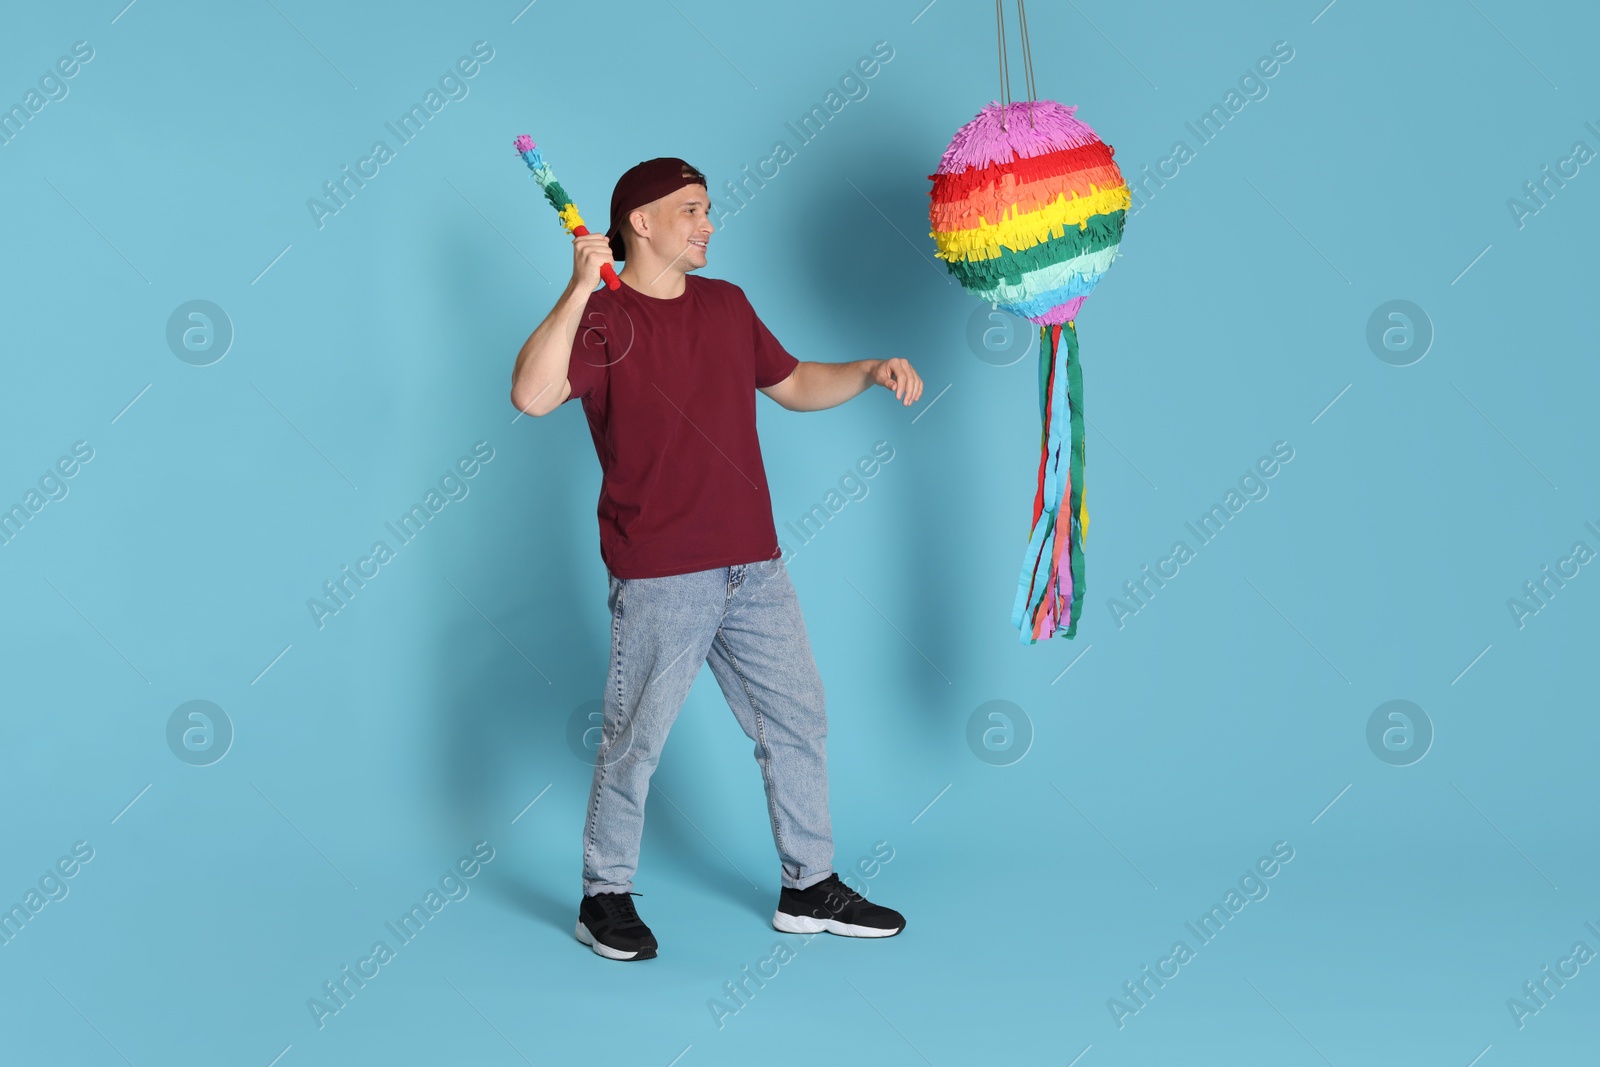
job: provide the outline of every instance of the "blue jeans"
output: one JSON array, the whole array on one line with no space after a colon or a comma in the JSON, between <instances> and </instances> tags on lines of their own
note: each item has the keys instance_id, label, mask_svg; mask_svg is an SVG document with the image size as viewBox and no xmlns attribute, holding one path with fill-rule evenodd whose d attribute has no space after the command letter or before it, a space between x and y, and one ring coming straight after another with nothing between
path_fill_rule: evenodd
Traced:
<instances>
[{"instance_id":1,"label":"blue jeans","mask_svg":"<svg viewBox=\"0 0 1600 1067\"><path fill-rule=\"evenodd\" d=\"M597 752L584 838L583 893L630 892L638 861L647 793L667 734L704 663L708 662L739 724L752 741L762 777L784 886L803 890L832 872L833 845L828 805L825 743L827 728L823 689L793 586L781 558L657 578L621 579L610 574L611 650L603 707L602 738Z\"/></svg>"}]
</instances>

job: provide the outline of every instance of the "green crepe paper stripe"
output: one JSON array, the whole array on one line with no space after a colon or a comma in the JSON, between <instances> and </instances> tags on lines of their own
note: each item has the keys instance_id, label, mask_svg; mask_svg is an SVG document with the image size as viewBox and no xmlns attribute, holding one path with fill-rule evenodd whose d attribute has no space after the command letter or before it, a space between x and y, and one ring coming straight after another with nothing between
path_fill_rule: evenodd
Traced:
<instances>
[{"instance_id":1,"label":"green crepe paper stripe","mask_svg":"<svg viewBox=\"0 0 1600 1067\"><path fill-rule=\"evenodd\" d=\"M1041 427L1045 418L1051 370L1054 362L1055 353L1050 347L1050 326L1043 324L1040 328L1040 353L1048 353L1048 359L1040 359L1039 374L1039 399Z\"/></svg>"},{"instance_id":2,"label":"green crepe paper stripe","mask_svg":"<svg viewBox=\"0 0 1600 1067\"><path fill-rule=\"evenodd\" d=\"M567 204L572 202L558 181L552 181L549 185L545 186L544 190L548 200L558 211L564 208Z\"/></svg>"},{"instance_id":3,"label":"green crepe paper stripe","mask_svg":"<svg viewBox=\"0 0 1600 1067\"><path fill-rule=\"evenodd\" d=\"M1018 285L1023 274L1039 267L1117 247L1122 237L1125 211L1120 210L1107 214L1092 216L1082 229L1068 225L1064 234L1019 251L1002 246L997 257L990 258L946 260L950 272L968 289L992 287L1002 280Z\"/></svg>"},{"instance_id":4,"label":"green crepe paper stripe","mask_svg":"<svg viewBox=\"0 0 1600 1067\"><path fill-rule=\"evenodd\" d=\"M1087 295L1109 269L1117 250L1113 248L1093 253L1055 265L1042 267L1028 273L1017 283L1001 280L991 287L967 289L971 294L994 304L1008 307L1031 301L1040 295L1062 288L1081 284L1083 295Z\"/></svg>"},{"instance_id":5,"label":"green crepe paper stripe","mask_svg":"<svg viewBox=\"0 0 1600 1067\"><path fill-rule=\"evenodd\" d=\"M1068 638L1075 636L1084 590L1083 565L1081 541L1082 535L1080 520L1083 489L1083 471L1085 459L1084 421L1082 399L1082 379L1075 325L1069 321L1063 327L1068 349L1068 404L1071 416L1071 448L1070 469L1071 485L1070 542L1068 547L1073 585L1069 624L1065 632Z\"/></svg>"}]
</instances>

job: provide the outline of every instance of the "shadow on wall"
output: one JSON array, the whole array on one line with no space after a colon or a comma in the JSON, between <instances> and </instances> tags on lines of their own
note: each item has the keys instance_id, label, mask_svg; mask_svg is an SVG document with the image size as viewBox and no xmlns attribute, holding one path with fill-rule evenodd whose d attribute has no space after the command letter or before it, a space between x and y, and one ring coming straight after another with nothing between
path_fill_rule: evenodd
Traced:
<instances>
[{"instance_id":1,"label":"shadow on wall","mask_svg":"<svg viewBox=\"0 0 1600 1067\"><path fill-rule=\"evenodd\" d=\"M609 650L604 571L594 583L598 534L592 505L565 512L551 502L592 499L599 490L592 464L573 461L593 449L578 400L542 418L519 417L509 398L510 375L518 347L558 297L558 285L541 285L532 273L499 270L500 259L452 233L440 236L441 254L433 260L456 265L446 276L448 314L460 321L458 350L475 354L470 377L488 392L470 399L474 431L496 447L497 482L474 490L488 497L453 553L430 555L428 580L438 625L426 654L433 659L434 780L428 784L455 837L490 839L507 857L486 889L569 933L576 912L582 827L546 825L557 795L587 794L590 772L566 748L565 730L573 707L601 696ZM513 826L511 820L549 784L551 790ZM529 876L534 868L559 874ZM560 850L537 851L557 841Z\"/></svg>"},{"instance_id":2,"label":"shadow on wall","mask_svg":"<svg viewBox=\"0 0 1600 1067\"><path fill-rule=\"evenodd\" d=\"M853 402L869 436L886 438L895 448L894 478L908 482L895 495L911 504L878 521L894 570L848 567L829 574L797 568L799 579L828 592L834 606L860 605L861 593L870 598L923 654L912 648L870 608L853 617L863 639L888 652L904 675L905 688L893 686L904 737L919 740L922 755L935 764L957 758L945 738L963 677L969 677L984 651L961 639L962 628L949 614L957 601L943 576L958 575L969 565L973 550L954 539L961 527L940 516L953 494L949 472L960 469L958 429L952 420L959 409L960 382L976 361L966 350L962 330L945 328L958 305L963 322L971 300L935 256L928 232L928 175L938 163L938 153L919 150L908 135L885 134L868 166L848 175L839 170L806 185L803 206L793 214L791 236L810 292L807 302L827 308L841 350L811 357L829 361L903 356L925 381L922 399L903 408L888 390L875 386ZM839 242L855 246L848 271L840 271ZM815 217L835 220L831 228L807 225ZM936 395L954 379L955 387L931 407Z\"/></svg>"}]
</instances>

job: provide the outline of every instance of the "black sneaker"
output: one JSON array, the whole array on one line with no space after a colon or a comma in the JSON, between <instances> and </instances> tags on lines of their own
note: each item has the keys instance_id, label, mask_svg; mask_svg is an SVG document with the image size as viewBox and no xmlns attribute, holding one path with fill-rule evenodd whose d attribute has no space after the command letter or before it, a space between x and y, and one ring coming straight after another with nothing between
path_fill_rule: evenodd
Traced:
<instances>
[{"instance_id":1,"label":"black sneaker","mask_svg":"<svg viewBox=\"0 0 1600 1067\"><path fill-rule=\"evenodd\" d=\"M899 912L871 903L844 883L835 872L804 890L782 887L780 895L780 903L771 923L778 931L793 933L814 933L824 931L843 936L860 937L888 937L898 933L905 927L905 919Z\"/></svg>"},{"instance_id":2,"label":"black sneaker","mask_svg":"<svg viewBox=\"0 0 1600 1067\"><path fill-rule=\"evenodd\" d=\"M583 896L575 934L581 942L592 947L595 953L609 959L620 960L642 960L656 957L658 945L656 938L638 915L631 899L633 893L604 892Z\"/></svg>"}]
</instances>

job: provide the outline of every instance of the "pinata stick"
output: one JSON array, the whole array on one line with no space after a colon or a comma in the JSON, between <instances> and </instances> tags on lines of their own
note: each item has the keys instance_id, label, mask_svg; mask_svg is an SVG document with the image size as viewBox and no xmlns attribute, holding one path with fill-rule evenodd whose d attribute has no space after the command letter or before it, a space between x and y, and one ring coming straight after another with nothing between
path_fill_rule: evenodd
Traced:
<instances>
[{"instance_id":1,"label":"pinata stick","mask_svg":"<svg viewBox=\"0 0 1600 1067\"><path fill-rule=\"evenodd\" d=\"M574 203L559 183L549 165L543 159L529 135L523 134L515 139L514 146L523 158L550 203L556 210L564 228L575 237L585 236L589 233ZM621 286L620 280L611 264L604 262L601 266L601 274L609 289L616 290Z\"/></svg>"}]
</instances>

